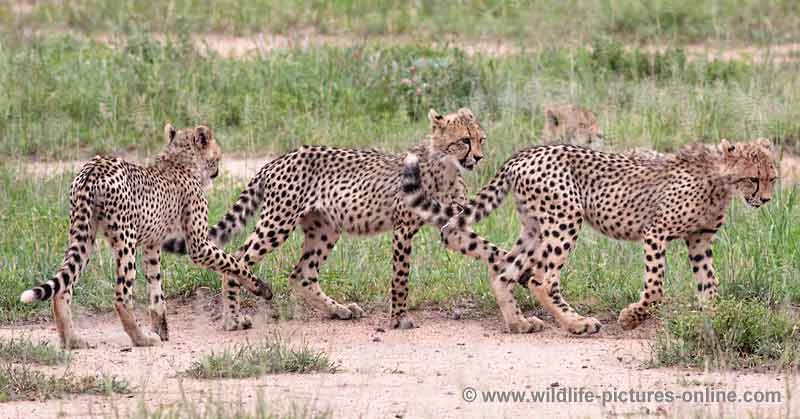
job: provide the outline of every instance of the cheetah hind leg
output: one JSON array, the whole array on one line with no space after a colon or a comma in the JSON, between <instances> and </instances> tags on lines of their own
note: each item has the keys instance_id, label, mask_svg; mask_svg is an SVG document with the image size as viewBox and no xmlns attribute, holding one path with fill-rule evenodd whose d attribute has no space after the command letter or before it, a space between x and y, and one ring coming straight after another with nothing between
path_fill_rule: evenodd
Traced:
<instances>
[{"instance_id":1,"label":"cheetah hind leg","mask_svg":"<svg viewBox=\"0 0 800 419\"><path fill-rule=\"evenodd\" d=\"M240 286L235 279L224 277L222 283L223 287L222 294L224 300L223 317L224 330L229 331L244 330L252 328L252 319L248 316L240 312Z\"/></svg>"},{"instance_id":2,"label":"cheetah hind leg","mask_svg":"<svg viewBox=\"0 0 800 419\"><path fill-rule=\"evenodd\" d=\"M72 319L70 307L71 293L71 289L67 292L61 293L54 296L51 303L56 323L56 327L61 341L62 347L67 350L86 349L92 347L86 341L75 334Z\"/></svg>"},{"instance_id":3,"label":"cheetah hind leg","mask_svg":"<svg viewBox=\"0 0 800 419\"><path fill-rule=\"evenodd\" d=\"M320 266L324 263L340 236L334 227L328 222L326 218L317 213L312 213L302 219L301 224L304 231L303 254L290 277L289 282L294 291L301 295L304 301L320 311L327 314L334 319L347 320L362 318L365 312L355 303L343 305L326 295L319 285L318 279Z\"/></svg>"},{"instance_id":4,"label":"cheetah hind leg","mask_svg":"<svg viewBox=\"0 0 800 419\"><path fill-rule=\"evenodd\" d=\"M497 276L493 272L490 276L490 281L499 307L509 332L515 334L521 334L537 332L543 330L544 326L544 322L536 316L524 317L518 305L512 290L515 282L506 280L504 275ZM490 272L494 271L491 268Z\"/></svg>"}]
</instances>

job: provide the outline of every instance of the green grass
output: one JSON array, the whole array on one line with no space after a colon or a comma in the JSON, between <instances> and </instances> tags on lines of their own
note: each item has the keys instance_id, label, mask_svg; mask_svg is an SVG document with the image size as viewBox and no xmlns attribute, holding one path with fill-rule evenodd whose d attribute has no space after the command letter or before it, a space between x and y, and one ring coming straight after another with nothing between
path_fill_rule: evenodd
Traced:
<instances>
[{"instance_id":1,"label":"green grass","mask_svg":"<svg viewBox=\"0 0 800 419\"><path fill-rule=\"evenodd\" d=\"M49 366L67 363L71 358L70 353L62 350L45 341L38 343L34 343L28 338L13 338L9 340L0 339L0 359L11 362L20 363L35 363Z\"/></svg>"},{"instance_id":2,"label":"green grass","mask_svg":"<svg viewBox=\"0 0 800 419\"><path fill-rule=\"evenodd\" d=\"M584 43L596 35L612 35L639 42L696 41L710 39L729 41L768 42L799 39L800 6L793 0L760 1L755 0L604 0L587 2L576 0L540 0L532 1L466 0L447 2L380 0L261 0L253 1L231 0L174 0L157 2L112 0L78 0L67 2L38 2L29 13L15 13L11 3L0 9L0 17L10 29L66 27L85 32L131 32L146 31L164 33L195 32L223 32L237 34L260 32L284 32L311 27L324 34L352 34L358 36L396 34L438 40L457 32L466 38L506 38L517 39L527 44L546 45L565 42Z\"/></svg>"},{"instance_id":3,"label":"green grass","mask_svg":"<svg viewBox=\"0 0 800 419\"><path fill-rule=\"evenodd\" d=\"M796 368L800 346L800 337L796 328L797 314L788 306L770 307L757 300L723 299L718 301L712 314L682 305L670 307L671 311L664 315L664 333L657 335L654 343L655 365L675 365L725 367L763 367Z\"/></svg>"},{"instance_id":4,"label":"green grass","mask_svg":"<svg viewBox=\"0 0 800 419\"><path fill-rule=\"evenodd\" d=\"M182 126L207 121L214 127L226 153L251 155L288 151L303 143L376 148L399 152L421 140L429 129L424 116L430 106L444 112L467 105L477 113L488 133L487 158L467 179L471 191L478 190L513 152L536 142L545 105L568 102L581 104L595 110L613 148L642 147L668 151L693 141L745 140L764 135L787 147L795 147L800 136L800 75L797 64L689 61L679 47L657 54L625 48L614 37L594 36L591 49L552 46L532 53L502 57L472 56L453 48L432 49L415 45L385 46L370 42L351 48L316 48L292 50L243 61L196 53L187 40L177 36L164 46L142 34L133 34L127 45L116 49L67 37L22 38L8 34L0 36L0 223L5 229L0 241L0 322L26 319L48 311L47 304L20 305L19 293L53 274L61 261L68 231L68 189L73 174L37 180L21 171L17 159L86 157L98 152L152 154L162 146L161 127L166 120ZM800 216L796 187L785 183L771 204L755 211L736 201L714 247L722 299L786 319L788 307L800 304ZM613 241L585 228L562 276L567 298L583 313L610 318L639 297L644 269L639 245ZM497 310L484 265L445 250L432 228L425 228L415 237L410 282L410 307L456 307L466 300L495 315ZM375 307L374 313L385 312L391 276L391 234L368 238L343 237L320 273L322 288L335 299ZM107 311L112 307L114 262L102 240L76 287L75 305ZM271 282L282 317L292 318L296 301L285 280L300 256L300 234L295 232L289 241L254 268L257 275ZM217 276L191 265L188 259L166 255L162 266L167 297L190 295L201 285L219 290ZM765 336L764 346L740 345L735 339L720 337L725 353L745 360L742 365L788 359L796 354L796 340L778 341L770 328L752 329ZM688 307L694 302L694 283L684 247L675 243L668 252L667 307ZM476 229L493 241L508 248L519 235L519 224L511 199ZM695 361L709 356L699 341L672 330L670 321L696 324L692 313L665 310L665 334L690 342L685 356L665 357L663 363ZM211 220L218 220L232 202L243 184L222 178L209 194ZM529 310L538 306L520 289L522 307ZM145 281L139 271L136 284L143 303ZM741 334L735 321L723 326Z\"/></svg>"},{"instance_id":5,"label":"green grass","mask_svg":"<svg viewBox=\"0 0 800 419\"><path fill-rule=\"evenodd\" d=\"M242 403L229 403L215 400L212 396L200 403L188 400L182 391L183 398L179 403L159 406L155 408L149 408L143 403L135 413L121 416L118 412L115 417L125 417L129 419L326 419L333 416L327 411L319 412L305 407L294 405L286 412L278 413L264 401L263 395L260 393L253 409L244 408Z\"/></svg>"},{"instance_id":6,"label":"green grass","mask_svg":"<svg viewBox=\"0 0 800 419\"><path fill-rule=\"evenodd\" d=\"M23 400L44 400L61 398L67 395L84 394L104 395L113 393L124 394L130 393L129 385L125 380L115 376L98 375L94 376L77 376L69 373L59 376L47 374L33 369L28 365L1 363L0 368L0 402Z\"/></svg>"},{"instance_id":7,"label":"green grass","mask_svg":"<svg viewBox=\"0 0 800 419\"><path fill-rule=\"evenodd\" d=\"M399 151L420 140L426 132L426 112L431 106L444 111L470 105L488 128L489 148L497 162L524 145L532 144L541 127L543 106L565 102L580 103L596 111L614 147L642 146L668 150L688 142L749 138L758 135L794 142L800 137L800 111L796 65L751 64L702 60L688 63L680 48L655 55L636 50L626 52L618 42L598 37L592 50L553 48L533 53L505 57L469 56L457 49L435 49L413 46L383 47L375 43L347 49L327 48L289 51L244 61L199 54L179 37L164 46L144 36L133 36L125 47L115 50L100 44L61 37L26 40L0 34L0 87L0 153L0 157L72 158L103 153L155 153L162 145L161 129L167 120L179 125L210 122L227 152L247 155L286 151L304 143L380 148Z\"/></svg>"},{"instance_id":8,"label":"green grass","mask_svg":"<svg viewBox=\"0 0 800 419\"><path fill-rule=\"evenodd\" d=\"M273 335L260 343L243 345L217 353L213 352L204 356L199 360L194 362L190 368L183 372L184 376L203 379L236 378L243 378L256 377L266 374L289 373L335 372L337 367L324 352L314 350L306 345L293 346L285 341L278 335Z\"/></svg>"}]
</instances>

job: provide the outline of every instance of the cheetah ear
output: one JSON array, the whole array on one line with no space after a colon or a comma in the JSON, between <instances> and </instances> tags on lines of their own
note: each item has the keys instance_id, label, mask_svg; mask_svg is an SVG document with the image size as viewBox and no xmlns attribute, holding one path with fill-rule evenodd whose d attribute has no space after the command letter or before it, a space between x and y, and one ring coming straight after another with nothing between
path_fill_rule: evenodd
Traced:
<instances>
[{"instance_id":1,"label":"cheetah ear","mask_svg":"<svg viewBox=\"0 0 800 419\"><path fill-rule=\"evenodd\" d=\"M444 119L442 115L441 115L435 110L432 107L429 111L428 116L429 122L430 120L432 130L434 130L438 127L440 129L444 127Z\"/></svg>"},{"instance_id":2,"label":"cheetah ear","mask_svg":"<svg viewBox=\"0 0 800 419\"><path fill-rule=\"evenodd\" d=\"M176 134L176 130L174 126L168 122L168 123L165 124L164 129L164 135L166 143L170 143L174 138Z\"/></svg>"},{"instance_id":3,"label":"cheetah ear","mask_svg":"<svg viewBox=\"0 0 800 419\"><path fill-rule=\"evenodd\" d=\"M459 108L458 113L459 115L468 120L473 121L475 120L475 116L473 112L468 108Z\"/></svg>"},{"instance_id":4,"label":"cheetah ear","mask_svg":"<svg viewBox=\"0 0 800 419\"><path fill-rule=\"evenodd\" d=\"M201 149L207 147L212 138L212 134L210 128L206 126L201 125L195 128L196 137L196 143Z\"/></svg>"},{"instance_id":5,"label":"cheetah ear","mask_svg":"<svg viewBox=\"0 0 800 419\"><path fill-rule=\"evenodd\" d=\"M722 152L726 154L730 154L734 152L736 150L736 146L728 141L727 139L722 139L720 142L719 147Z\"/></svg>"},{"instance_id":6,"label":"cheetah ear","mask_svg":"<svg viewBox=\"0 0 800 419\"><path fill-rule=\"evenodd\" d=\"M775 147L771 141L767 138L762 137L755 140L754 139L754 144L758 145L766 150L771 153L775 153Z\"/></svg>"},{"instance_id":7,"label":"cheetah ear","mask_svg":"<svg viewBox=\"0 0 800 419\"><path fill-rule=\"evenodd\" d=\"M559 125L559 120L557 116L553 110L548 108L545 112L545 116L546 122L554 127L558 127Z\"/></svg>"}]
</instances>

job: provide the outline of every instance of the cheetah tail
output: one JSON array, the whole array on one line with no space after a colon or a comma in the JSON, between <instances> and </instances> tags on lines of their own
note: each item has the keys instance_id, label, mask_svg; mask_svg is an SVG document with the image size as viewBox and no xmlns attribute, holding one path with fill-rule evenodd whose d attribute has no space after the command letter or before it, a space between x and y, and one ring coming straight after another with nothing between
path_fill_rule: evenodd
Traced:
<instances>
[{"instance_id":1,"label":"cheetah tail","mask_svg":"<svg viewBox=\"0 0 800 419\"><path fill-rule=\"evenodd\" d=\"M506 175L505 167L493 178L491 182L480 191L476 199L470 199L466 205L462 207L455 205L444 207L437 201L429 197L422 188L419 161L416 155L408 154L405 160L405 165L403 173L402 189L405 196L405 203L410 208L420 217L427 222L441 227L455 223L460 227L477 223L499 206L511 187Z\"/></svg>"},{"instance_id":2,"label":"cheetah tail","mask_svg":"<svg viewBox=\"0 0 800 419\"><path fill-rule=\"evenodd\" d=\"M73 186L71 199L74 204L71 210L70 217L69 246L66 251L60 268L56 274L49 280L23 292L20 296L21 303L30 303L47 300L71 288L78 278L88 262L95 240L96 228L94 224L93 211L94 187L92 179L92 170L90 166L80 172L75 182L79 187Z\"/></svg>"},{"instance_id":3,"label":"cheetah tail","mask_svg":"<svg viewBox=\"0 0 800 419\"><path fill-rule=\"evenodd\" d=\"M209 229L209 237L213 242L219 246L226 244L231 238L243 230L247 223L247 219L253 216L260 207L264 198L264 192L263 181L265 178L266 170L271 164L267 164L261 169L257 175L253 177L246 188L240 194L236 202L216 225ZM165 242L162 246L162 250L170 253L183 254L187 253L186 243L184 238L174 238Z\"/></svg>"}]
</instances>

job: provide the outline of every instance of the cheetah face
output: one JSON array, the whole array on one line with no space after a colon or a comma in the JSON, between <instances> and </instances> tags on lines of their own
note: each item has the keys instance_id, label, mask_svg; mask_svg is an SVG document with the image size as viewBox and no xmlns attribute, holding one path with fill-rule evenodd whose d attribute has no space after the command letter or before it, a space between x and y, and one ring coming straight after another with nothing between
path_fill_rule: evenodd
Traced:
<instances>
[{"instance_id":1,"label":"cheetah face","mask_svg":"<svg viewBox=\"0 0 800 419\"><path fill-rule=\"evenodd\" d=\"M202 179L202 184L207 184L219 175L219 162L221 158L221 149L214 136L211 128L206 125L199 125L193 129L189 128L185 129L177 130L170 124L166 124L165 129L165 136L171 148L182 154L187 155L187 158L193 161Z\"/></svg>"},{"instance_id":2,"label":"cheetah face","mask_svg":"<svg viewBox=\"0 0 800 419\"><path fill-rule=\"evenodd\" d=\"M542 133L542 144L549 144L564 143L601 150L604 146L604 137L603 132L599 125L595 114L589 110L581 107L570 105L566 105L545 109L545 122Z\"/></svg>"},{"instance_id":3,"label":"cheetah face","mask_svg":"<svg viewBox=\"0 0 800 419\"><path fill-rule=\"evenodd\" d=\"M457 111L443 116L431 109L428 116L431 124L431 147L437 152L444 154L446 159L455 166L467 170L472 170L483 157L483 149L486 139L486 135L472 111L466 108L462 108Z\"/></svg>"},{"instance_id":4,"label":"cheetah face","mask_svg":"<svg viewBox=\"0 0 800 419\"><path fill-rule=\"evenodd\" d=\"M768 139L758 139L752 142L732 144L726 140L722 140L720 147L723 153L725 165L735 189L751 207L757 208L771 200L777 176L773 155L772 145Z\"/></svg>"}]
</instances>

